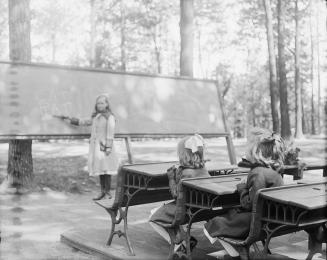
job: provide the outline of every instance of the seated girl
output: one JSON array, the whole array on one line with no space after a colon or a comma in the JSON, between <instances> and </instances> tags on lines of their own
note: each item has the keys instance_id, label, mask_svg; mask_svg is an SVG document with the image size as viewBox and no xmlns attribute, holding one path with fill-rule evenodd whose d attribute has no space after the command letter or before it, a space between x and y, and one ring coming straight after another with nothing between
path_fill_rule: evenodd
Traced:
<instances>
[{"instance_id":1,"label":"seated girl","mask_svg":"<svg viewBox=\"0 0 327 260\"><path fill-rule=\"evenodd\" d=\"M248 142L248 146L246 154L246 160L243 160L251 169L248 175L246 183L241 183L236 186L237 190L240 195L240 208L231 209L225 214L215 217L207 222L204 226L204 233L212 243L218 239L215 237L246 238L250 230L250 222L251 218L252 202L256 193L259 189L279 186L283 185L283 179L279 172L283 168L283 163L285 148L284 142L280 136L266 129L255 128L251 131ZM225 242L221 240L219 240L226 250L231 256L236 256L239 254Z\"/></svg>"},{"instance_id":2,"label":"seated girl","mask_svg":"<svg viewBox=\"0 0 327 260\"><path fill-rule=\"evenodd\" d=\"M173 166L167 170L169 181L170 190L174 201L173 201L151 211L150 223L154 230L160 234L168 243L176 245L174 251L185 250L185 245L181 244L184 238L184 230L179 226L174 226L173 224L175 217L177 207L176 206L176 201L179 191L179 185L181 180L185 178L204 177L208 177L210 176L205 167L204 154L204 143L203 138L199 135L195 135L193 136L184 138L178 143L177 152L179 159L179 165ZM191 246L193 249L196 244L196 240L192 236L191 241ZM171 241L171 237L175 237L175 241Z\"/></svg>"}]
</instances>

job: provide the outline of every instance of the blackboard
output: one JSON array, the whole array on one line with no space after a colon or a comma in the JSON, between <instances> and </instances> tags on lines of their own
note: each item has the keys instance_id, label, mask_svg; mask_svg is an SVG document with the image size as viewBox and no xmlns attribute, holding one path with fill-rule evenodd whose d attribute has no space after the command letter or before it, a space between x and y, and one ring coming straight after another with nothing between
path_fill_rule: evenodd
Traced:
<instances>
[{"instance_id":1,"label":"blackboard","mask_svg":"<svg viewBox=\"0 0 327 260\"><path fill-rule=\"evenodd\" d=\"M108 93L112 109L117 119L116 130L117 134L139 135L146 134L150 135L163 134L190 134L194 133L207 134L226 133L226 127L224 122L223 113L215 82L207 80L197 80L185 78L156 76L143 74L123 73L97 69L82 68L39 64L0 62L0 136L9 136L13 138L24 135L31 138L39 136L70 135L88 134L91 130L86 127L79 127L70 125L51 115L56 114L62 114L82 118L90 118L94 105L96 96L102 93Z\"/></svg>"}]
</instances>

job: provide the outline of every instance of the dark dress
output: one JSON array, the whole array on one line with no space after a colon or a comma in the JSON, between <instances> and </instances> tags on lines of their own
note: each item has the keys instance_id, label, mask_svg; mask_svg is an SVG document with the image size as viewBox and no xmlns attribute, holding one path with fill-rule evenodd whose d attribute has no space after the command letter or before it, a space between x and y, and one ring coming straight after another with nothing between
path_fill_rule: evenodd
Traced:
<instances>
[{"instance_id":1,"label":"dark dress","mask_svg":"<svg viewBox=\"0 0 327 260\"><path fill-rule=\"evenodd\" d=\"M150 222L151 221L163 227L168 228L173 228L174 220L178 219L182 216L178 216L178 214L182 214L182 210L178 210L176 206L176 200L180 191L181 186L179 185L182 179L200 177L211 177L205 167L201 168L193 168L180 166L177 168L173 167L167 170L167 174L169 179L169 183L170 189L172 196L175 200L166 204L164 204L157 210L153 214L150 218ZM184 223L179 223L182 224Z\"/></svg>"},{"instance_id":2,"label":"dark dress","mask_svg":"<svg viewBox=\"0 0 327 260\"><path fill-rule=\"evenodd\" d=\"M248 175L246 183L244 183L237 185L237 189L240 195L240 203L241 207L236 209L231 209L226 213L219 216L215 217L207 222L204 226L205 228L212 237L218 237L220 236L234 238L246 238L249 232L250 228L251 214L252 206L252 202L256 193L259 189L279 186L283 185L283 180L281 175L276 171L271 168L262 166L256 166L252 168Z\"/></svg>"}]
</instances>

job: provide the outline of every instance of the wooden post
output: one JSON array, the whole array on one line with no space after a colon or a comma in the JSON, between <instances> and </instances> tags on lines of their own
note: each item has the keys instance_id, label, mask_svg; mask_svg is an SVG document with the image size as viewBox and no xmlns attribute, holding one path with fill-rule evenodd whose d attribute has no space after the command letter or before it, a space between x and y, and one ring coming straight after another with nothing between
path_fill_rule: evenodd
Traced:
<instances>
[{"instance_id":1,"label":"wooden post","mask_svg":"<svg viewBox=\"0 0 327 260\"><path fill-rule=\"evenodd\" d=\"M216 86L217 94L221 112L225 130L227 134L226 137L226 141L229 155L230 163L232 164L236 164L236 158L234 146L232 140L232 139L229 128L227 124L226 116L225 116L223 100L221 95L220 94L219 86L217 80L215 84Z\"/></svg>"},{"instance_id":2,"label":"wooden post","mask_svg":"<svg viewBox=\"0 0 327 260\"><path fill-rule=\"evenodd\" d=\"M233 164L237 164L235 153L235 151L234 146L232 141L231 136L229 133L226 137L226 141L229 155L230 163Z\"/></svg>"},{"instance_id":3,"label":"wooden post","mask_svg":"<svg viewBox=\"0 0 327 260\"><path fill-rule=\"evenodd\" d=\"M131 150L131 138L129 137L124 137L125 141L126 148L128 157L128 161L131 165L133 162L133 160Z\"/></svg>"}]
</instances>

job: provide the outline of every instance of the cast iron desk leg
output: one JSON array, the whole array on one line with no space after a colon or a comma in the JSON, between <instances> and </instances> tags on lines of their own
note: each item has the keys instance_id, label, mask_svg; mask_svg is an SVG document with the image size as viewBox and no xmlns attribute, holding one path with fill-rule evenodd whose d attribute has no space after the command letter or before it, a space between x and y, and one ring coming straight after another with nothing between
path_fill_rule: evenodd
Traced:
<instances>
[{"instance_id":1,"label":"cast iron desk leg","mask_svg":"<svg viewBox=\"0 0 327 260\"><path fill-rule=\"evenodd\" d=\"M131 255L135 255L135 254L130 242L127 231L127 211L128 207L125 208L125 210L120 207L117 209L108 208L104 206L97 202L95 202L99 205L104 208L109 214L111 218L111 229L106 245L109 246L111 245L114 235L118 235L118 237L124 236L123 237L125 238L130 254ZM123 220L124 222L124 231L118 230L114 230L116 229L116 225L117 225ZM117 219L117 215L119 215L118 217Z\"/></svg>"}]
</instances>

